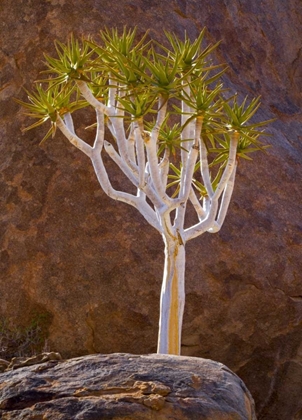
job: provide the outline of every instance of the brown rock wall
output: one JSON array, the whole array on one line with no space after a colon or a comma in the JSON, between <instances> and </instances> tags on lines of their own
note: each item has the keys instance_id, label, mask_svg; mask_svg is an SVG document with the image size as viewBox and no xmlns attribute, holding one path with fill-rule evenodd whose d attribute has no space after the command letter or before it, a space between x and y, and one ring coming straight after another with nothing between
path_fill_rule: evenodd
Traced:
<instances>
[{"instance_id":1,"label":"brown rock wall","mask_svg":"<svg viewBox=\"0 0 302 420\"><path fill-rule=\"evenodd\" d=\"M273 147L265 154L255 156L255 163L244 162L240 164L233 200L223 229L216 235L207 234L187 244L187 295L182 354L212 358L226 364L241 376L255 397L260 419L290 419L301 414L302 370L301 340L302 336L302 258L302 195L300 181L302 177L301 84L301 51L302 13L300 1L193 1L83 1L77 0L24 1L1 0L0 5L0 139L0 313L17 325L28 324L33 308L52 315L48 344L51 350L59 351L68 357L93 352L120 352L143 353L154 352L156 347L159 298L163 258L163 245L161 239L132 208L120 203L114 203L101 192L87 158L70 147L60 135L39 148L40 130L21 134L20 129L28 123L11 97L26 98L21 86L30 87L43 66L42 51L52 51L55 38L65 41L71 31L77 34L95 33L105 26L138 25L139 34L150 28L153 37L163 40L163 28L181 34L185 28L193 38L206 24L210 41L222 40L218 59L226 62L230 68L224 83L242 94L262 95L264 105L259 118L279 118L271 127ZM122 185L123 179L117 175L114 181ZM83 126L90 122L84 116Z\"/></svg>"}]
</instances>

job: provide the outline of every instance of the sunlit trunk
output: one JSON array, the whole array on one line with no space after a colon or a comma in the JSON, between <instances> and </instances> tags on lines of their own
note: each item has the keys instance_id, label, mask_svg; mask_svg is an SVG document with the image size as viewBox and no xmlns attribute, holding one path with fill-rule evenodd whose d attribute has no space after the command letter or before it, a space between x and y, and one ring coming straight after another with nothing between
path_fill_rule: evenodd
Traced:
<instances>
[{"instance_id":1,"label":"sunlit trunk","mask_svg":"<svg viewBox=\"0 0 302 420\"><path fill-rule=\"evenodd\" d=\"M165 262L160 303L160 315L159 326L158 347L157 352L160 354L170 354L179 355L181 348L181 333L185 299L184 277L185 273L185 247L181 240L177 238L164 237L165 247Z\"/></svg>"}]
</instances>

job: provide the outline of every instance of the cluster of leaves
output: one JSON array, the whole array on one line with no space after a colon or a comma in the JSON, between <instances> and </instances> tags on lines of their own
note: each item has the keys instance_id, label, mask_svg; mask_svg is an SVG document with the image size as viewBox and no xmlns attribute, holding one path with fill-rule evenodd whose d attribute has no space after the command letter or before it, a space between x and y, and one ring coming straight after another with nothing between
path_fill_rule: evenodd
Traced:
<instances>
[{"instance_id":1,"label":"cluster of leaves","mask_svg":"<svg viewBox=\"0 0 302 420\"><path fill-rule=\"evenodd\" d=\"M237 154L238 158L250 159L249 154L255 151L265 149L258 137L264 134L261 128L269 122L254 123L250 121L261 104L259 98L253 99L249 104L246 99L240 104L236 97L227 98L220 79L225 70L223 66L212 64L208 57L220 43L203 47L205 30L202 31L196 40L191 41L186 34L183 41L174 34L166 33L167 46L148 39L148 32L137 42L136 29L124 29L121 35L116 28L111 30L106 29L100 32L101 43L91 38L78 40L71 36L67 44L56 41L57 59L45 54L48 77L39 81L33 93L27 92L29 102L18 101L26 110L29 116L38 119L35 123L25 129L28 130L50 121L51 126L42 141L55 134L57 118L89 105L81 96L78 86L79 82L85 82L95 97L106 104L109 99L109 89L115 90L115 106L124 110L124 119L144 121L146 131L151 129L148 114L158 112L158 104L162 105L171 98L173 104L160 130L158 151L160 155L168 149L175 158L179 150L186 150L182 133L186 125L199 118L203 122L201 137L205 143L209 154L213 154L212 165L225 165L228 155L230 138L235 132L239 137ZM185 124L175 123L175 114L185 115ZM185 103L186 112L176 104ZM203 189L196 184L196 188Z\"/></svg>"}]
</instances>

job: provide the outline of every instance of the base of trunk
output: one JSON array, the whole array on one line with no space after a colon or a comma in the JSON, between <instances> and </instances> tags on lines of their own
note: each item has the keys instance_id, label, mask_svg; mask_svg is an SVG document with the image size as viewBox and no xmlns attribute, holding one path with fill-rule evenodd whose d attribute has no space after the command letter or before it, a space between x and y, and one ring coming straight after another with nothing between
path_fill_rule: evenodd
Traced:
<instances>
[{"instance_id":1,"label":"base of trunk","mask_svg":"<svg viewBox=\"0 0 302 420\"><path fill-rule=\"evenodd\" d=\"M181 336L182 324L185 300L184 275L185 271L185 246L177 240L169 241L165 239L165 264L161 294L160 305L160 315L159 326L158 347L157 352L160 354L169 354L180 355L181 345Z\"/></svg>"}]
</instances>

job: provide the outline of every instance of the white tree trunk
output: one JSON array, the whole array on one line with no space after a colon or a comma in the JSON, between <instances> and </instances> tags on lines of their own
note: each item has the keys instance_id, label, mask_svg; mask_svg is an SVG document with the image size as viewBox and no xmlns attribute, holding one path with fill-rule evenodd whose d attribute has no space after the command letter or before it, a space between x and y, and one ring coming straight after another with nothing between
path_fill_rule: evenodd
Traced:
<instances>
[{"instance_id":1,"label":"white tree trunk","mask_svg":"<svg viewBox=\"0 0 302 420\"><path fill-rule=\"evenodd\" d=\"M185 247L180 237L175 237L171 239L171 237L163 236L165 244L165 262L160 303L160 316L159 325L158 346L157 353L162 354L169 354L180 355L181 345L181 333L183 316L185 301L185 289L184 285L185 275Z\"/></svg>"}]
</instances>

